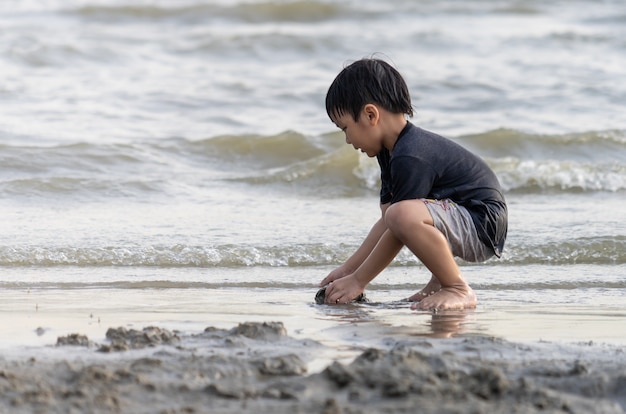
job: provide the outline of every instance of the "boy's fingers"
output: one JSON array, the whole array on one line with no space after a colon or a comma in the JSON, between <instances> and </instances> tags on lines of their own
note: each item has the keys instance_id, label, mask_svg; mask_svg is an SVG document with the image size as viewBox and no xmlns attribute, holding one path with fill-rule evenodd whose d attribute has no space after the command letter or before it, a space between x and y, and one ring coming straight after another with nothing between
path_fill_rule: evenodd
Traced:
<instances>
[{"instance_id":1,"label":"boy's fingers","mask_svg":"<svg viewBox=\"0 0 626 414\"><path fill-rule=\"evenodd\" d=\"M333 291L333 286L331 283L326 289L326 293L325 300L326 298L326 303L336 303L336 298L334 298L332 297L334 292Z\"/></svg>"}]
</instances>

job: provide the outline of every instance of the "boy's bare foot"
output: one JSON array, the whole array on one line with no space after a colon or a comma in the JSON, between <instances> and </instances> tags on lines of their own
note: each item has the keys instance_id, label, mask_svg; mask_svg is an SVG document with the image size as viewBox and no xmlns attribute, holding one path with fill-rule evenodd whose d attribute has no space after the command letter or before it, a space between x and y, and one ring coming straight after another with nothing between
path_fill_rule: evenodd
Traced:
<instances>
[{"instance_id":1,"label":"boy's bare foot","mask_svg":"<svg viewBox=\"0 0 626 414\"><path fill-rule=\"evenodd\" d=\"M466 284L460 284L452 286L443 287L434 294L423 298L420 302L412 304L410 309L423 310L455 310L475 308L477 304L476 296L472 289Z\"/></svg>"},{"instance_id":2,"label":"boy's bare foot","mask_svg":"<svg viewBox=\"0 0 626 414\"><path fill-rule=\"evenodd\" d=\"M418 292L406 299L404 301L415 302L419 302L425 298L434 294L441 289L441 285L438 279L433 275L432 275L430 280L425 287Z\"/></svg>"}]
</instances>

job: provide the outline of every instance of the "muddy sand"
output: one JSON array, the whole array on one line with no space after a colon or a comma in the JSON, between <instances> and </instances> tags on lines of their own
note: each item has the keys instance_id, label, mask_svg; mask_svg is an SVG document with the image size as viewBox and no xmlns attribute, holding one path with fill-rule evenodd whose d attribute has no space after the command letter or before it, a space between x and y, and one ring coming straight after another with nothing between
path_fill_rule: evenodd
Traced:
<instances>
[{"instance_id":1,"label":"muddy sand","mask_svg":"<svg viewBox=\"0 0 626 414\"><path fill-rule=\"evenodd\" d=\"M523 344L479 336L446 339L420 338L384 339L380 347L355 349L355 357L343 362L326 357L334 352L320 342L289 336L281 322L241 323L231 329L206 328L203 332L178 332L152 326L141 329L110 328L103 343L95 343L84 335L74 334L57 338L56 346L0 358L0 413L378 413L407 412L440 413L623 413L626 408L626 354L620 347L590 343L568 344L545 343Z\"/></svg>"}]
</instances>

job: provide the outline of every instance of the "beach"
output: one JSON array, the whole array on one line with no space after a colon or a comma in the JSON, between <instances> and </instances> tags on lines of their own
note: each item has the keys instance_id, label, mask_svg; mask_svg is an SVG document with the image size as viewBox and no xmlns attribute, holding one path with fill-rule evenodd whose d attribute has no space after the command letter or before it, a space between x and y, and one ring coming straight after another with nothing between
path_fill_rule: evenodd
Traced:
<instances>
[{"instance_id":1,"label":"beach","mask_svg":"<svg viewBox=\"0 0 626 414\"><path fill-rule=\"evenodd\" d=\"M589 298L589 304L559 304L549 301L520 305L477 294L482 301L474 311L411 312L408 303L398 300L402 290L373 289L368 292L368 302L336 306L314 304L315 289L251 288L209 293L205 289L177 291L170 288L138 288L124 294L127 307L113 307L100 290L85 289L65 297L63 305L56 294L31 292L3 309L5 323L2 328L3 352L0 361L0 412L110 412L114 413L297 412L341 413L408 412L419 407L422 412L622 413L626 406L623 304L591 305L600 298ZM172 296L181 298L172 305Z\"/></svg>"},{"instance_id":2,"label":"beach","mask_svg":"<svg viewBox=\"0 0 626 414\"><path fill-rule=\"evenodd\" d=\"M367 347L365 343L344 350L346 358L351 352L357 355L343 362L324 363L319 370L310 370L312 361L336 358L336 349L313 339L298 339L290 336L281 322L240 323L231 329L208 327L201 331L184 333L152 326L141 329L113 328L107 330L105 344L96 344L83 335L70 335L58 338L56 346L27 359L0 359L1 408L3 412L29 413L116 412L150 413L303 412L332 413L385 412L468 413L473 412L508 413L623 413L626 400L626 378L622 367L614 362L625 359L623 347L602 346L591 343L568 345L549 343L522 344L487 336L472 336L444 340L404 335L365 324L343 331L359 337L365 332L375 336L386 334L378 347Z\"/></svg>"},{"instance_id":3,"label":"beach","mask_svg":"<svg viewBox=\"0 0 626 414\"><path fill-rule=\"evenodd\" d=\"M626 97L625 8L621 1L428 1L101 0L19 0L0 4L0 177L0 413L448 412L452 413L517 412L620 413L626 411L626 208ZM338 306L314 304L319 282L353 253L379 216L380 171L375 160L353 150L325 113L324 100L328 86L346 64L371 55L390 61L406 78L415 111L412 123L455 141L483 158L499 177L509 209L509 230L502 257L477 264L458 262L478 297L478 308L461 312L417 312L404 301L431 279L427 269L406 249L366 288L368 302Z\"/></svg>"}]
</instances>

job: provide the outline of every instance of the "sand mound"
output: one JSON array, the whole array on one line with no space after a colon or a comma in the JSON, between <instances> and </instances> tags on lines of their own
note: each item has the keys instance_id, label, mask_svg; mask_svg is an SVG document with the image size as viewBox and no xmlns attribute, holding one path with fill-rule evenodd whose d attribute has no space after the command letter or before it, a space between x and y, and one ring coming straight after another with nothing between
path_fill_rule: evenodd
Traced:
<instances>
[{"instance_id":1,"label":"sand mound","mask_svg":"<svg viewBox=\"0 0 626 414\"><path fill-rule=\"evenodd\" d=\"M23 413L39 412L52 413L92 412L107 413L259 413L368 413L391 412L454 413L623 413L626 402L626 375L621 350L611 349L623 362L616 364L610 356L600 359L556 358L544 350L481 338L455 341L427 340L391 343L388 349L367 348L350 364L331 362L320 372L307 375L307 363L324 347L315 341L294 339L288 336L281 322L246 323L229 330L210 327L197 334L185 334L151 326L140 330L117 328L107 331L108 344L97 345L81 334L58 338L56 347L43 355L10 360L0 359L0 412ZM511 358L497 357L498 353Z\"/></svg>"}]
</instances>

